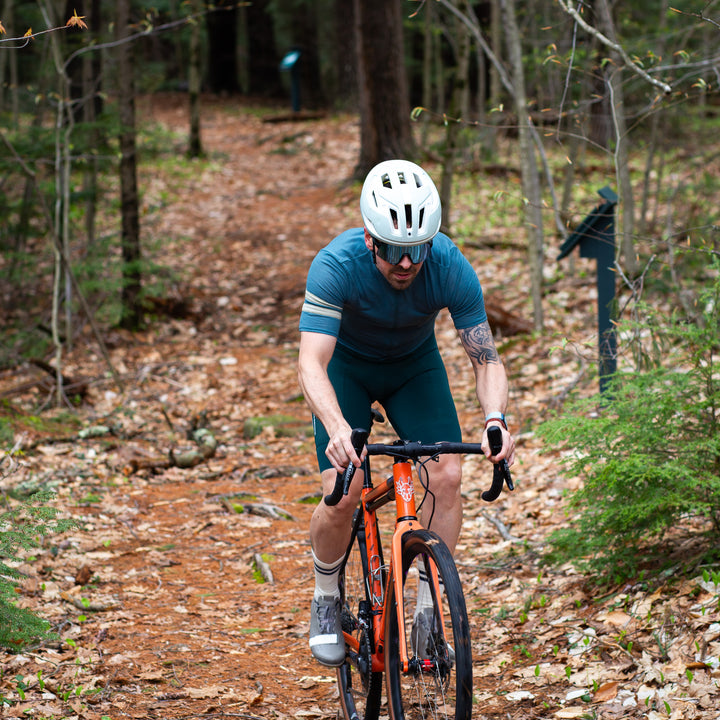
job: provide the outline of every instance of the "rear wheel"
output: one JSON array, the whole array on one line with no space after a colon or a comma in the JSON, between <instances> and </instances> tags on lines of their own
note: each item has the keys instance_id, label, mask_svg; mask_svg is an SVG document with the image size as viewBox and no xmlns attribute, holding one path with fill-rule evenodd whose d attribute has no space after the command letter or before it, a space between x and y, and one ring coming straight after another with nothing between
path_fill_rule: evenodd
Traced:
<instances>
[{"instance_id":1,"label":"rear wheel","mask_svg":"<svg viewBox=\"0 0 720 720\"><path fill-rule=\"evenodd\" d=\"M452 556L447 547L436 534L426 530L409 532L403 540L402 561L403 593L401 603L404 608L405 637L399 636L396 608L398 603L392 582L388 587L388 608L385 630L385 661L388 703L391 720L470 720L472 712L472 662L469 626L462 588ZM419 578L430 576L429 571L434 565L443 591L436 592L433 583L429 583L432 606L425 611L426 629L423 633L413 629L414 616L417 604ZM401 666L400 649L401 643L407 645L410 667L406 672Z\"/></svg>"},{"instance_id":2,"label":"rear wheel","mask_svg":"<svg viewBox=\"0 0 720 720\"><path fill-rule=\"evenodd\" d=\"M372 671L371 658L373 647L371 601L367 582L368 572L368 558L364 529L361 523L339 580L342 602L342 621L343 631L346 636L346 661L336 670L343 716L348 720L377 720L380 709L382 689L382 673Z\"/></svg>"}]
</instances>

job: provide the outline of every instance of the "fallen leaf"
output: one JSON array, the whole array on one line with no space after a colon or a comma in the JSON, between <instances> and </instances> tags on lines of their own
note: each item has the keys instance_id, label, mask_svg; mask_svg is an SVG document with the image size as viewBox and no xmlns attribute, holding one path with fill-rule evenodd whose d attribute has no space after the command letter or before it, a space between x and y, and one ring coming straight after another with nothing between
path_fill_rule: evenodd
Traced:
<instances>
[{"instance_id":1,"label":"fallen leaf","mask_svg":"<svg viewBox=\"0 0 720 720\"><path fill-rule=\"evenodd\" d=\"M615 610L599 617L601 621L615 626L622 627L626 626L631 620L631 616L623 612Z\"/></svg>"},{"instance_id":2,"label":"fallen leaf","mask_svg":"<svg viewBox=\"0 0 720 720\"><path fill-rule=\"evenodd\" d=\"M593 700L596 702L607 702L615 698L617 695L619 684L618 682L608 682L600 686L593 696Z\"/></svg>"},{"instance_id":3,"label":"fallen leaf","mask_svg":"<svg viewBox=\"0 0 720 720\"><path fill-rule=\"evenodd\" d=\"M531 700L535 698L534 694L528 691L524 690L514 691L507 694L506 697L509 700L516 702L526 700Z\"/></svg>"},{"instance_id":4,"label":"fallen leaf","mask_svg":"<svg viewBox=\"0 0 720 720\"><path fill-rule=\"evenodd\" d=\"M586 716L588 711L586 707L570 707L559 710L555 714L556 718L566 719L579 718Z\"/></svg>"}]
</instances>

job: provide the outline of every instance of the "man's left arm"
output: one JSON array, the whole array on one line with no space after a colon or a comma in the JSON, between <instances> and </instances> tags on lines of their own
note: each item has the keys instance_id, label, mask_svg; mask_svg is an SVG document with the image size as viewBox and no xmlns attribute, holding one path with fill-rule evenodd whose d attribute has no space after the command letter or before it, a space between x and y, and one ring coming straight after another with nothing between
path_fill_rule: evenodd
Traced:
<instances>
[{"instance_id":1,"label":"man's left arm","mask_svg":"<svg viewBox=\"0 0 720 720\"><path fill-rule=\"evenodd\" d=\"M486 417L493 414L504 414L507 406L508 392L508 382L504 366L496 348L489 324L487 320L475 326L459 330L461 341L466 352L471 361L476 381L476 392L478 400ZM487 426L496 425L501 428L503 435L503 450L495 456L496 460L507 459L510 466L514 463L515 445L514 439L500 419L489 419L483 434L482 443L486 450L486 456L491 457L487 437Z\"/></svg>"}]
</instances>

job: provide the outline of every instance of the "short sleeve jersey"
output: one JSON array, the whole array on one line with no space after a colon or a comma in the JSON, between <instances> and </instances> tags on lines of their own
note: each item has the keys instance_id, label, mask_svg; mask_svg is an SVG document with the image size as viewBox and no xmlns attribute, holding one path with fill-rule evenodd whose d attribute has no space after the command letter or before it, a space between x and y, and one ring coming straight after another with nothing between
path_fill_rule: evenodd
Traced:
<instances>
[{"instance_id":1,"label":"short sleeve jersey","mask_svg":"<svg viewBox=\"0 0 720 720\"><path fill-rule=\"evenodd\" d=\"M410 355L434 334L435 320L441 309L448 308L457 330L477 326L487 319L480 282L473 268L454 243L442 233L435 236L431 250L415 280L404 290L395 290L373 263L371 253L365 245L363 228L354 228L341 233L316 255L308 273L305 298L300 319L299 330L333 335L342 347L362 357L372 360L390 360Z\"/></svg>"}]
</instances>

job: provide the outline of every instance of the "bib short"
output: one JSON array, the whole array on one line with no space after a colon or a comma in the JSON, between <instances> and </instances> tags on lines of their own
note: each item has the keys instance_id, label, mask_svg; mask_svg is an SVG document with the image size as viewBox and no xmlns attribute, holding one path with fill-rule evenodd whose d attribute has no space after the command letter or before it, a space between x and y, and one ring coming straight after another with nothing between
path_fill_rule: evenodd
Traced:
<instances>
[{"instance_id":1,"label":"bib short","mask_svg":"<svg viewBox=\"0 0 720 720\"><path fill-rule=\"evenodd\" d=\"M328 367L328 373L344 417L352 428L369 428L373 402L380 403L399 439L429 443L444 441L458 442L463 439L446 372L434 335L412 353L401 358L384 361L364 359L337 345ZM321 472L332 467L325 453L329 438L325 429L318 419L313 415L313 426L318 464Z\"/></svg>"}]
</instances>

